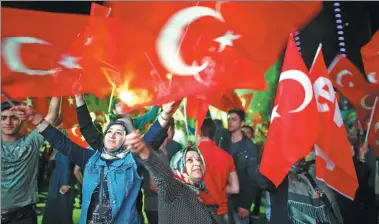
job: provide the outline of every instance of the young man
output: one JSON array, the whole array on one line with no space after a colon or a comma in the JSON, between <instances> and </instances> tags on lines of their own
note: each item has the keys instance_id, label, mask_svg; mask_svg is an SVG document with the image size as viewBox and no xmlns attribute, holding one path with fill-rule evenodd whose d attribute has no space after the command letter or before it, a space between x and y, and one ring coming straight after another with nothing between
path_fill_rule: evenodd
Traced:
<instances>
[{"instance_id":1,"label":"young man","mask_svg":"<svg viewBox=\"0 0 379 224\"><path fill-rule=\"evenodd\" d=\"M220 147L227 151L233 158L235 163L236 169L238 176L240 189L240 193L236 195L230 195L228 203L229 205L229 218L234 220L230 223L243 224L249 224L250 208L255 197L256 192L258 188L257 178L258 172L258 153L256 147L252 141L243 133L242 128L245 124L245 112L239 109L233 109L228 112L228 130L224 130L220 131L216 139L216 141Z\"/></svg>"},{"instance_id":2,"label":"young man","mask_svg":"<svg viewBox=\"0 0 379 224\"><path fill-rule=\"evenodd\" d=\"M1 223L12 223L37 224L37 217L32 207L38 200L38 194L37 177L39 157L39 150L44 141L43 137L35 130L25 136L20 136L20 131L22 124L20 115L10 110L12 106L9 102L1 103L1 181ZM58 118L59 103L59 98L52 98L50 104L48 113L45 118L51 125ZM14 105L19 105L19 102L13 102Z\"/></svg>"},{"instance_id":3,"label":"young man","mask_svg":"<svg viewBox=\"0 0 379 224\"><path fill-rule=\"evenodd\" d=\"M209 197L205 195L202 198L204 204L209 205L217 205L217 214L227 223L229 222L228 217L228 203L227 194L239 194L239 182L233 159L228 153L218 147L213 140L216 132L216 126L212 119L206 118L202 124L200 136L198 138L199 143L198 147L202 154L206 165L206 172L204 178L205 185L209 193Z\"/></svg>"}]
</instances>

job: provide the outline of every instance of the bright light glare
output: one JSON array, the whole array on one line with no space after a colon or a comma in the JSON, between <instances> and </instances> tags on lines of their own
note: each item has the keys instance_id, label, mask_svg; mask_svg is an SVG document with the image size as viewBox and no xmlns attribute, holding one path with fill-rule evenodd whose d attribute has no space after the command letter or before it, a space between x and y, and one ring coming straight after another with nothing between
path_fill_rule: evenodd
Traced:
<instances>
[{"instance_id":1,"label":"bright light glare","mask_svg":"<svg viewBox=\"0 0 379 224\"><path fill-rule=\"evenodd\" d=\"M130 104L133 102L133 96L130 92L126 91L121 91L119 96L123 102L127 102L125 103Z\"/></svg>"}]
</instances>

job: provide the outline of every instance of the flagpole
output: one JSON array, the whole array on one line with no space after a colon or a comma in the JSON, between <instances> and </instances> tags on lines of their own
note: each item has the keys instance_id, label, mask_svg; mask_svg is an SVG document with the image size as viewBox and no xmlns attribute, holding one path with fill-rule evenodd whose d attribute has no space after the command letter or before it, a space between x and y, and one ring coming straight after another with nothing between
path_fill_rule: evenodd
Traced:
<instances>
[{"instance_id":1,"label":"flagpole","mask_svg":"<svg viewBox=\"0 0 379 224\"><path fill-rule=\"evenodd\" d=\"M373 117L373 116L375 113L377 103L378 99L378 95L375 99L375 100L372 111L371 112L370 119L368 124L368 128L366 134L365 141L363 142L367 143L369 134L371 128Z\"/></svg>"},{"instance_id":2,"label":"flagpole","mask_svg":"<svg viewBox=\"0 0 379 224\"><path fill-rule=\"evenodd\" d=\"M13 107L15 107L15 105L6 94L2 93L2 94L6 99L9 104Z\"/></svg>"},{"instance_id":3,"label":"flagpole","mask_svg":"<svg viewBox=\"0 0 379 224\"><path fill-rule=\"evenodd\" d=\"M112 85L112 90L110 98L110 100L108 108L108 113L112 112L111 111L112 102L116 87L115 85Z\"/></svg>"}]
</instances>

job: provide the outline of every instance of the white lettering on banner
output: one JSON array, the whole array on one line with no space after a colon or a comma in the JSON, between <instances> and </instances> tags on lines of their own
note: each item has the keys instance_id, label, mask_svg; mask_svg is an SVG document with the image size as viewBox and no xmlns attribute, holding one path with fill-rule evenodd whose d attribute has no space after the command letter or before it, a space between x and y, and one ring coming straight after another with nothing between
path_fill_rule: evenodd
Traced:
<instances>
[{"instance_id":1,"label":"white lettering on banner","mask_svg":"<svg viewBox=\"0 0 379 224\"><path fill-rule=\"evenodd\" d=\"M41 39L33 37L20 36L16 37L12 37L4 38L2 45L2 56L4 59L4 61L10 70L10 71L23 73L29 75L49 75L54 74L62 70L60 68L55 68L47 70L34 70L26 67L22 60L20 56L20 46L24 44L34 44L51 45L51 43ZM78 69L83 69L78 63L79 57L75 57L65 54L63 54L61 59L58 63L63 67L69 69L77 68Z\"/></svg>"},{"instance_id":2,"label":"white lettering on banner","mask_svg":"<svg viewBox=\"0 0 379 224\"><path fill-rule=\"evenodd\" d=\"M335 167L335 164L323 150L316 144L315 145L315 152L316 156L318 156L323 159L326 163L326 168L331 171L333 171Z\"/></svg>"},{"instance_id":3,"label":"white lettering on banner","mask_svg":"<svg viewBox=\"0 0 379 224\"><path fill-rule=\"evenodd\" d=\"M318 109L319 112L326 112L330 111L330 109L327 103L320 103L319 97L322 97L327 100L333 103L334 103L335 99L335 95L332 83L330 80L324 77L319 77L314 83L313 85ZM328 91L323 88L326 86L328 87Z\"/></svg>"},{"instance_id":4,"label":"white lettering on banner","mask_svg":"<svg viewBox=\"0 0 379 224\"><path fill-rule=\"evenodd\" d=\"M319 112L329 112L330 110L329 106L325 103L320 103L320 99L319 98L321 97L325 99L334 104L335 107L333 120L338 127L342 127L343 123L343 120L341 114L335 94L332 83L328 78L324 77L320 77L314 82L313 86L316 98L317 106ZM324 89L325 85L329 89L327 90Z\"/></svg>"}]
</instances>

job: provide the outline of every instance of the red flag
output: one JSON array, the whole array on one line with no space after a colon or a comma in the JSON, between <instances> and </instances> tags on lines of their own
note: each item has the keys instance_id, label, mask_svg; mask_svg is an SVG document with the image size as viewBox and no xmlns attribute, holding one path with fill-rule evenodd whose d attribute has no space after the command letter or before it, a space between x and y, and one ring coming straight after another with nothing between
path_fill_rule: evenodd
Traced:
<instances>
[{"instance_id":1,"label":"red flag","mask_svg":"<svg viewBox=\"0 0 379 224\"><path fill-rule=\"evenodd\" d=\"M240 96L242 106L243 106L245 111L248 111L249 108L253 97L253 93L250 93L246 94Z\"/></svg>"},{"instance_id":2,"label":"red flag","mask_svg":"<svg viewBox=\"0 0 379 224\"><path fill-rule=\"evenodd\" d=\"M369 82L377 84L379 84L379 29L373 36L369 42L361 48L361 53L364 66L367 78L368 78Z\"/></svg>"},{"instance_id":3,"label":"red flag","mask_svg":"<svg viewBox=\"0 0 379 224\"><path fill-rule=\"evenodd\" d=\"M77 124L78 124L75 100L74 97L70 96L68 97L62 97L61 108L60 113L62 121L62 125L61 128L68 129L73 127Z\"/></svg>"},{"instance_id":4,"label":"red flag","mask_svg":"<svg viewBox=\"0 0 379 224\"><path fill-rule=\"evenodd\" d=\"M280 76L277 93L271 117L271 124L269 128L265 146L263 152L260 172L268 178L277 186L281 183L283 179L294 164L309 153L319 134L318 115L316 102L313 96L312 84L305 65L298 51L295 43L291 34L288 42L284 60L282 72Z\"/></svg>"},{"instance_id":5,"label":"red flag","mask_svg":"<svg viewBox=\"0 0 379 224\"><path fill-rule=\"evenodd\" d=\"M193 97L187 97L186 114L188 119L192 119L196 120L195 135L199 134L200 133L200 129L208 111L209 107L208 103L203 99L192 96Z\"/></svg>"},{"instance_id":6,"label":"red flag","mask_svg":"<svg viewBox=\"0 0 379 224\"><path fill-rule=\"evenodd\" d=\"M321 132L315 145L316 163L316 177L324 182L332 188L352 200L354 199L355 193L358 186L358 182L352 157L350 144L347 138L347 134L346 132L336 96L332 83L329 78L328 72L320 46L316 54L310 73L310 77L313 78L312 82L314 82L314 91L319 113L318 114Z\"/></svg>"},{"instance_id":7,"label":"red flag","mask_svg":"<svg viewBox=\"0 0 379 224\"><path fill-rule=\"evenodd\" d=\"M132 105L140 104L144 105L153 104L158 104L193 94L202 93L216 89L222 92L227 89L244 88L265 89L264 73L277 59L288 35L291 31L304 25L321 9L321 3L254 3L231 2L227 3L202 2L197 4L193 2L109 2L114 17L122 18L124 21L110 20L96 23L93 47L98 49L101 55L125 75L125 87L135 99ZM171 73L173 78L169 80L165 78L167 73ZM147 21L142 25L137 18ZM205 65L199 67L193 65Z\"/></svg>"},{"instance_id":8,"label":"red flag","mask_svg":"<svg viewBox=\"0 0 379 224\"><path fill-rule=\"evenodd\" d=\"M68 133L68 137L75 143L80 146L86 148L89 146L85 139L82 135L78 126L79 125L75 125L74 127L66 129L67 133Z\"/></svg>"},{"instance_id":9,"label":"red flag","mask_svg":"<svg viewBox=\"0 0 379 224\"><path fill-rule=\"evenodd\" d=\"M72 95L72 88L73 82L77 80L83 67L88 63L82 59L80 54L74 54L70 50L72 44L77 38L78 33L82 32L89 24L89 16L70 14L64 14L34 11L6 8L1 7L2 19L2 31L1 35L2 41L2 91L12 98L25 97L45 97L49 96ZM101 72L97 74L92 73L89 77L81 76L83 93L98 93L101 88L109 88L108 92L104 92L98 97L103 97L110 93L110 88L106 78Z\"/></svg>"},{"instance_id":10,"label":"red flag","mask_svg":"<svg viewBox=\"0 0 379 224\"><path fill-rule=\"evenodd\" d=\"M373 114L373 118L370 126L368 140L369 145L373 148L375 156L379 157L379 96L378 96L377 102L372 112Z\"/></svg>"},{"instance_id":11,"label":"red flag","mask_svg":"<svg viewBox=\"0 0 379 224\"><path fill-rule=\"evenodd\" d=\"M355 65L347 58L341 55L337 55L329 67L329 71L330 79L335 87L348 99L350 103L354 105L356 111L359 119L364 129L368 129L365 125L368 121L369 116L373 106L375 96L379 94L378 91L377 85L369 83L365 80L363 75Z\"/></svg>"}]
</instances>

